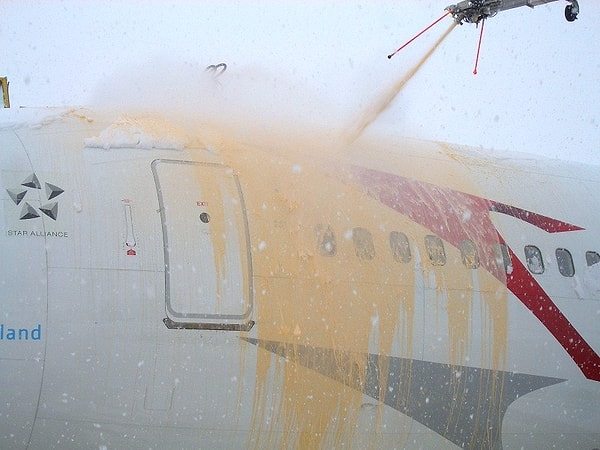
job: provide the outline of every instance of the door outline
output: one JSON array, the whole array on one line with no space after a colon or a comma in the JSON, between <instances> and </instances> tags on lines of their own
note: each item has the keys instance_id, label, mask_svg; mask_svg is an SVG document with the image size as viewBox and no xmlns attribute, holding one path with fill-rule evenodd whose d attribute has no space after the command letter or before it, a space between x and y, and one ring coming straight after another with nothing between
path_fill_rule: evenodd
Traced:
<instances>
[{"instance_id":1,"label":"door outline","mask_svg":"<svg viewBox=\"0 0 600 450\"><path fill-rule=\"evenodd\" d=\"M242 192L238 177L231 168L223 164L171 159L157 159L152 161L151 168L157 192L163 239L163 245L165 276L165 311L167 317L162 320L168 329L198 329L213 330L246 331L250 330L254 324L251 315L253 311L253 278L249 230L246 209ZM246 309L240 314L218 314L205 312L195 313L181 313L175 310L172 306L171 256L167 214L165 206L164 185L161 181L158 169L161 164L168 164L186 166L204 167L211 170L221 171L227 179L233 181L239 203L239 211L241 218L242 233L238 232L238 237L244 240L240 245L241 250L240 258L242 276L248 287L242 295L246 297L245 302ZM245 263L246 271L242 270Z\"/></svg>"}]
</instances>

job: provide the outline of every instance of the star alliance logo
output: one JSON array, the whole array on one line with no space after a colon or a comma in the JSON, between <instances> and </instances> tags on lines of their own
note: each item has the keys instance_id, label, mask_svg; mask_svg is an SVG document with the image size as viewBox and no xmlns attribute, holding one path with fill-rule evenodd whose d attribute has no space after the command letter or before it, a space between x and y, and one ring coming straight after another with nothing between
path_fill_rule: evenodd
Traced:
<instances>
[{"instance_id":1,"label":"star alliance logo","mask_svg":"<svg viewBox=\"0 0 600 450\"><path fill-rule=\"evenodd\" d=\"M15 188L6 189L9 196L16 205L23 203L19 216L19 220L29 220L39 218L41 213L56 221L58 218L58 202L53 200L62 194L64 190L57 186L47 182L44 183L45 198L47 202L43 204L37 209L28 202L26 198L32 190L42 190L42 185L35 173L33 173L24 179L19 187Z\"/></svg>"}]
</instances>

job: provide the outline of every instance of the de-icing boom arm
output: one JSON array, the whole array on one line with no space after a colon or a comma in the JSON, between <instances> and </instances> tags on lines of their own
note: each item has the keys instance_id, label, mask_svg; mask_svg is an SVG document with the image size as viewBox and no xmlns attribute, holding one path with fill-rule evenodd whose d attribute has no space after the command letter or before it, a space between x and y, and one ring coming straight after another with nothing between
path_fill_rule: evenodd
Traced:
<instances>
[{"instance_id":1,"label":"de-icing boom arm","mask_svg":"<svg viewBox=\"0 0 600 450\"><path fill-rule=\"evenodd\" d=\"M557 1L555 0L465 0L445 8L450 12L457 23L461 24L465 22L476 24L489 17L495 16L498 12L523 6L527 6L532 8L536 6ZM579 6L577 0L566 0L570 3L565 7L565 17L570 22L576 20L579 10Z\"/></svg>"}]
</instances>

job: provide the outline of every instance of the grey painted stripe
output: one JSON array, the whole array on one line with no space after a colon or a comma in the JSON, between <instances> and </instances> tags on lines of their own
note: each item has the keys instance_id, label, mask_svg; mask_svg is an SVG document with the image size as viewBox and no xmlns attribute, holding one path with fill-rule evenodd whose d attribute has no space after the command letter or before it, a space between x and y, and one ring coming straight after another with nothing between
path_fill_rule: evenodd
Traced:
<instances>
[{"instance_id":1,"label":"grey painted stripe","mask_svg":"<svg viewBox=\"0 0 600 450\"><path fill-rule=\"evenodd\" d=\"M249 338L242 338L246 341L333 379L380 401L419 422L460 447L501 449L502 420L509 405L519 397L538 389L565 381L564 379L461 366L372 354L359 354L345 351ZM357 367L356 361L365 361L366 367Z\"/></svg>"}]
</instances>

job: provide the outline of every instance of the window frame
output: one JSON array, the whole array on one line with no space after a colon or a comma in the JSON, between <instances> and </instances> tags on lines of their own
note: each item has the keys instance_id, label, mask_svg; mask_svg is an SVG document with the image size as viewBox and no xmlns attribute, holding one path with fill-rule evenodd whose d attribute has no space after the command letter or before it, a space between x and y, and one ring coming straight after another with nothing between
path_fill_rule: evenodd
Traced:
<instances>
[{"instance_id":1,"label":"window frame","mask_svg":"<svg viewBox=\"0 0 600 450\"><path fill-rule=\"evenodd\" d=\"M443 241L440 237L433 235L425 235L424 240L425 246L428 258L431 264L435 266L444 266L447 262L447 258L444 246Z\"/></svg>"},{"instance_id":2,"label":"window frame","mask_svg":"<svg viewBox=\"0 0 600 450\"><path fill-rule=\"evenodd\" d=\"M464 266L468 269L474 270L480 267L481 263L480 262L477 246L474 241L468 239L464 239L460 244L460 248L461 258Z\"/></svg>"},{"instance_id":3,"label":"window frame","mask_svg":"<svg viewBox=\"0 0 600 450\"><path fill-rule=\"evenodd\" d=\"M528 269L532 274L539 275L545 273L545 266L542 252L537 246L533 245L527 245L524 247L525 261ZM534 264L533 257L539 257L539 263L536 267Z\"/></svg>"},{"instance_id":4,"label":"window frame","mask_svg":"<svg viewBox=\"0 0 600 450\"><path fill-rule=\"evenodd\" d=\"M556 248L555 252L556 260L559 271L562 276L569 278L575 276L575 268L572 255L568 249L564 248Z\"/></svg>"},{"instance_id":5,"label":"window frame","mask_svg":"<svg viewBox=\"0 0 600 450\"><path fill-rule=\"evenodd\" d=\"M394 260L399 263L409 263L412 258L412 253L410 247L410 242L407 235L405 233L397 231L391 231L389 235L390 248L392 252L392 256Z\"/></svg>"},{"instance_id":6,"label":"window frame","mask_svg":"<svg viewBox=\"0 0 600 450\"><path fill-rule=\"evenodd\" d=\"M357 257L361 260L369 261L375 259L376 254L374 242L372 233L368 229L361 227L356 227L352 229L352 238L354 246L355 253Z\"/></svg>"},{"instance_id":7,"label":"window frame","mask_svg":"<svg viewBox=\"0 0 600 450\"><path fill-rule=\"evenodd\" d=\"M335 233L330 225L321 223L315 226L315 238L317 246L319 250L319 255L327 257L334 257L337 253L337 243ZM330 246L328 249L328 243Z\"/></svg>"},{"instance_id":8,"label":"window frame","mask_svg":"<svg viewBox=\"0 0 600 450\"><path fill-rule=\"evenodd\" d=\"M588 267L592 267L593 266L600 263L600 253L593 251L589 250L591 251L586 251L586 262Z\"/></svg>"},{"instance_id":9,"label":"window frame","mask_svg":"<svg viewBox=\"0 0 600 450\"><path fill-rule=\"evenodd\" d=\"M497 264L502 263L506 274L512 274L514 268L512 260L510 256L509 246L505 243L499 243L497 246Z\"/></svg>"}]
</instances>

